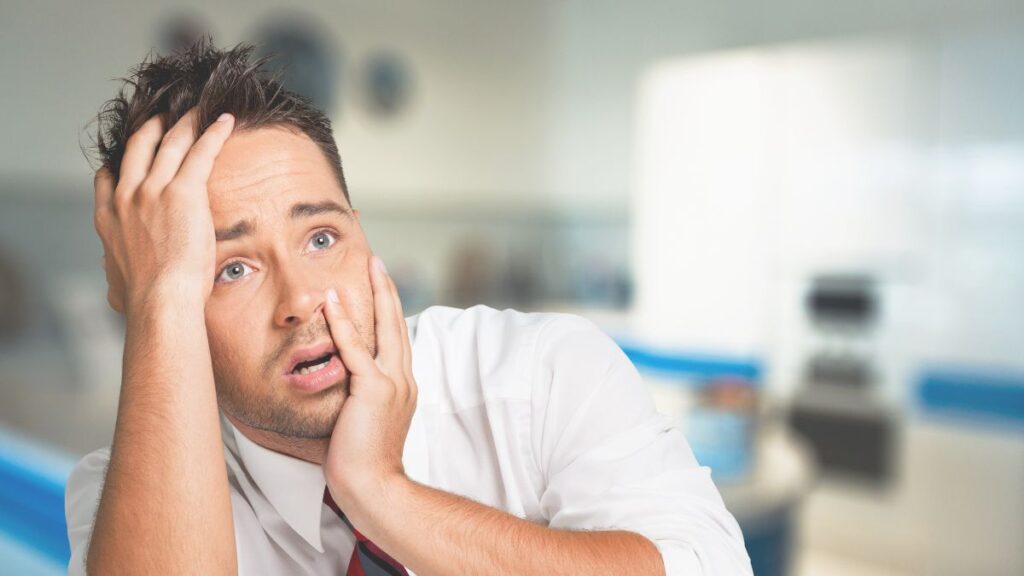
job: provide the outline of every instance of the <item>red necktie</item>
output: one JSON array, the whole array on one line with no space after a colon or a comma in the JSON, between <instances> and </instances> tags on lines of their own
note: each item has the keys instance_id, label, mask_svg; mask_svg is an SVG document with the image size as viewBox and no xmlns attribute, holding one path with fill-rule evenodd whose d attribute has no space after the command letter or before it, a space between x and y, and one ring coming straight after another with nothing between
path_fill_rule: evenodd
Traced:
<instances>
[{"instance_id":1,"label":"red necktie","mask_svg":"<svg viewBox=\"0 0 1024 576\"><path fill-rule=\"evenodd\" d=\"M341 519L352 531L356 538L357 542L351 558L347 572L347 576L410 576L402 565L368 539L352 525L333 499L328 488L325 488L324 501Z\"/></svg>"}]
</instances>

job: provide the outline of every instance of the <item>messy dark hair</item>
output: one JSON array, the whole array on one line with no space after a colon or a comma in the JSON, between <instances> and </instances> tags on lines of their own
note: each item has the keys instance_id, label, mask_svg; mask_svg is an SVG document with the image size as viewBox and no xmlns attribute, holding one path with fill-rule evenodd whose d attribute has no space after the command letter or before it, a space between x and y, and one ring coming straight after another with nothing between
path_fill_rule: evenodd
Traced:
<instances>
[{"instance_id":1,"label":"messy dark hair","mask_svg":"<svg viewBox=\"0 0 1024 576\"><path fill-rule=\"evenodd\" d=\"M98 114L95 147L100 164L118 177L128 138L153 116L163 114L165 128L172 127L191 107L197 107L196 137L200 134L224 112L234 114L236 129L285 126L299 130L319 146L335 174L347 201L351 204L338 150L334 140L329 118L308 99L287 89L264 66L274 55L250 61L255 46L243 43L230 50L217 50L208 35L185 48L165 56L150 55L125 78L117 96L105 103Z\"/></svg>"}]
</instances>

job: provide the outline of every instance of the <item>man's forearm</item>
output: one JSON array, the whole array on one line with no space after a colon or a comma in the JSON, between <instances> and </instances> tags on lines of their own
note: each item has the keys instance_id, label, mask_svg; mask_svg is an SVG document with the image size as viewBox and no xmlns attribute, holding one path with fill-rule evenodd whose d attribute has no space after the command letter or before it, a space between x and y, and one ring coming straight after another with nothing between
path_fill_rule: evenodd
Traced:
<instances>
[{"instance_id":1,"label":"man's forearm","mask_svg":"<svg viewBox=\"0 0 1024 576\"><path fill-rule=\"evenodd\" d=\"M403 477L382 488L377 498L364 500L365 504L348 515L362 520L360 530L372 541L421 576L440 576L450 574L529 575L589 575L598 573L664 576L664 567L660 553L651 541L636 533L625 531L571 531L548 528L453 494L425 486Z\"/></svg>"},{"instance_id":2,"label":"man's forearm","mask_svg":"<svg viewBox=\"0 0 1024 576\"><path fill-rule=\"evenodd\" d=\"M89 573L163 573L219 574L236 572L235 546L228 484L222 446L212 368L201 302L155 296L128 317L121 394L110 460L87 559Z\"/></svg>"}]
</instances>

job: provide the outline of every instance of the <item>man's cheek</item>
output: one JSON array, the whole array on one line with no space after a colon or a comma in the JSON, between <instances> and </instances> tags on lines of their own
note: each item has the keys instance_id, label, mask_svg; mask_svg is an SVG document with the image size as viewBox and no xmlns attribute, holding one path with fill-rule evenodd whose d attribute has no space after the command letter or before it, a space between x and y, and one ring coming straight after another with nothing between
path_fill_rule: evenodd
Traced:
<instances>
[{"instance_id":1,"label":"man's cheek","mask_svg":"<svg viewBox=\"0 0 1024 576\"><path fill-rule=\"evenodd\" d=\"M244 363L244 359L236 352L237 348L220 336L216 331L208 329L208 336L212 365L215 377L219 381L233 383L238 381L240 376L239 369Z\"/></svg>"},{"instance_id":2,"label":"man's cheek","mask_svg":"<svg viewBox=\"0 0 1024 576\"><path fill-rule=\"evenodd\" d=\"M210 351L211 349L211 361L215 382L218 387L230 386L231 381L230 372L225 365L224 356L218 352L216 346L211 342Z\"/></svg>"},{"instance_id":3,"label":"man's cheek","mask_svg":"<svg viewBox=\"0 0 1024 576\"><path fill-rule=\"evenodd\" d=\"M211 329L208 322L207 334L212 363L214 368L214 372L222 371L222 363L225 356L222 344L215 330Z\"/></svg>"}]
</instances>

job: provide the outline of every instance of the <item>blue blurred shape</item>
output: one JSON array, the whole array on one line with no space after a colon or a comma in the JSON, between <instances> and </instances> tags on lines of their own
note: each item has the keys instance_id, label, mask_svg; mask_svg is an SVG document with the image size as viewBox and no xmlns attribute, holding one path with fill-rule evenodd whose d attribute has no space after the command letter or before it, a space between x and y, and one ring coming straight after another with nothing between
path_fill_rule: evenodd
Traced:
<instances>
[{"instance_id":1,"label":"blue blurred shape","mask_svg":"<svg viewBox=\"0 0 1024 576\"><path fill-rule=\"evenodd\" d=\"M19 546L24 549L33 551L47 560L66 566L70 556L64 510L64 491L67 478L74 464L73 459L0 429L0 538L9 541L5 544L10 547Z\"/></svg>"},{"instance_id":2,"label":"blue blurred shape","mask_svg":"<svg viewBox=\"0 0 1024 576\"><path fill-rule=\"evenodd\" d=\"M958 417L978 422L999 424L1024 425L1024 373L989 368L944 367L924 370L919 380L918 391L919 403L924 412L936 415Z\"/></svg>"},{"instance_id":3,"label":"blue blurred shape","mask_svg":"<svg viewBox=\"0 0 1024 576\"><path fill-rule=\"evenodd\" d=\"M746 379L757 386L761 381L762 366L758 360L751 358L724 356L686 352L662 350L637 344L625 338L615 337L615 341L639 371L647 370L692 379L698 384L712 378L732 377Z\"/></svg>"},{"instance_id":4,"label":"blue blurred shape","mask_svg":"<svg viewBox=\"0 0 1024 576\"><path fill-rule=\"evenodd\" d=\"M710 468L716 481L729 481L733 482L745 480L751 471L753 463L751 443L754 424L749 414L726 410L702 407L691 410L686 418L685 429L686 437L699 463Z\"/></svg>"},{"instance_id":5,"label":"blue blurred shape","mask_svg":"<svg viewBox=\"0 0 1024 576\"><path fill-rule=\"evenodd\" d=\"M0 532L0 559L4 559L0 565L0 574L15 576L55 576L67 574L67 566L52 558L46 557L34 549L28 547L19 542L9 538Z\"/></svg>"}]
</instances>

